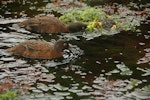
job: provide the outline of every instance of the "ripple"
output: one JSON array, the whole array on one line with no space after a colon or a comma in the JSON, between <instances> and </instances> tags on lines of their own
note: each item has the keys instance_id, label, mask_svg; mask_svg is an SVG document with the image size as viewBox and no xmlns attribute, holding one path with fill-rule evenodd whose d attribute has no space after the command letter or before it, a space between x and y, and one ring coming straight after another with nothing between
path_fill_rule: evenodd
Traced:
<instances>
[{"instance_id":1,"label":"ripple","mask_svg":"<svg viewBox=\"0 0 150 100\"><path fill-rule=\"evenodd\" d=\"M49 89L50 88L46 85L42 83L37 83L37 88L45 92L47 92Z\"/></svg>"},{"instance_id":2,"label":"ripple","mask_svg":"<svg viewBox=\"0 0 150 100\"><path fill-rule=\"evenodd\" d=\"M133 71L132 71L123 63L121 64L117 64L116 67L122 72L119 74L124 75L132 75Z\"/></svg>"},{"instance_id":3,"label":"ripple","mask_svg":"<svg viewBox=\"0 0 150 100\"><path fill-rule=\"evenodd\" d=\"M3 57L1 58L0 59L1 61L8 62L16 61L14 58L14 57L5 58Z\"/></svg>"},{"instance_id":4,"label":"ripple","mask_svg":"<svg viewBox=\"0 0 150 100\"><path fill-rule=\"evenodd\" d=\"M137 89L133 92L126 94L126 97L131 98L135 98L141 100L149 100L150 98L150 90L149 86L145 86L145 87L141 89Z\"/></svg>"},{"instance_id":5,"label":"ripple","mask_svg":"<svg viewBox=\"0 0 150 100\"><path fill-rule=\"evenodd\" d=\"M140 58L137 62L137 64L141 64L146 63L150 64L150 48L147 48L143 50L146 52L144 57Z\"/></svg>"},{"instance_id":6,"label":"ripple","mask_svg":"<svg viewBox=\"0 0 150 100\"><path fill-rule=\"evenodd\" d=\"M71 94L68 92L54 92L55 95L62 96L67 96Z\"/></svg>"},{"instance_id":7,"label":"ripple","mask_svg":"<svg viewBox=\"0 0 150 100\"><path fill-rule=\"evenodd\" d=\"M0 19L0 24L5 24L16 23L21 22L27 19L21 18L19 19ZM9 13L11 12L6 12Z\"/></svg>"},{"instance_id":8,"label":"ripple","mask_svg":"<svg viewBox=\"0 0 150 100\"><path fill-rule=\"evenodd\" d=\"M83 50L82 50L78 47L75 45L71 45L70 43L70 48L69 49L64 51L63 59L60 61L54 60L46 61L44 65L44 66L49 67L55 67L61 65L66 64L77 59L77 58L83 54Z\"/></svg>"}]
</instances>

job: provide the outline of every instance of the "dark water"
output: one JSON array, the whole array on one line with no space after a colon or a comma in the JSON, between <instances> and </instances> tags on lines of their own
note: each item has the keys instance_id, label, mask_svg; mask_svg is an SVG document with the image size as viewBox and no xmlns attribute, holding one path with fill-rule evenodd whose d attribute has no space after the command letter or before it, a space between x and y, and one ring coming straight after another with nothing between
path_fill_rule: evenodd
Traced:
<instances>
[{"instance_id":1,"label":"dark water","mask_svg":"<svg viewBox=\"0 0 150 100\"><path fill-rule=\"evenodd\" d=\"M6 49L15 45L20 42L31 39L40 39L45 40L49 42L54 42L59 38L64 36L64 34L54 35L42 35L34 33L30 33L22 29L18 29L12 26L16 19L21 18L32 17L42 12L37 12L37 8L39 8L46 5L47 2L38 2L33 0L32 2L27 1L18 3L18 2L13 3L1 4L0 9L0 74L0 83L7 82L11 82L14 84L13 88L19 88L20 92L19 100L54 100L52 99L61 100L65 99L86 100L107 100L125 100L129 99L134 100L136 99L141 100L150 100L150 60L150 56L146 56L147 60L143 58L145 55L149 55L150 49L150 18L142 22L140 26L138 27L136 32L127 31L127 32L122 31L118 34L113 35L109 36L102 36L89 40L87 40L81 36L75 37L74 39L68 40L70 44L70 50L66 50L63 58L51 60L39 60L29 59L12 55L6 52ZM27 87L27 93L25 91Z\"/></svg>"}]
</instances>

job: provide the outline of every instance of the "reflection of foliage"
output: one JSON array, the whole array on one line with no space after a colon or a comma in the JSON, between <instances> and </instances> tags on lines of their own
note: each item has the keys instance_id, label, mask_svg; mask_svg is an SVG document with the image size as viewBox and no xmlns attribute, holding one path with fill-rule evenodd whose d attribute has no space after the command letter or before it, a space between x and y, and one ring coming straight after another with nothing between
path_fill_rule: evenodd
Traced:
<instances>
[{"instance_id":1,"label":"reflection of foliage","mask_svg":"<svg viewBox=\"0 0 150 100\"><path fill-rule=\"evenodd\" d=\"M139 3L130 2L130 3L126 5L132 9L137 10L142 10L146 9L150 7L150 4L149 3L145 3L145 4L141 2Z\"/></svg>"},{"instance_id":2,"label":"reflection of foliage","mask_svg":"<svg viewBox=\"0 0 150 100\"><path fill-rule=\"evenodd\" d=\"M146 52L144 57L140 58L137 63L137 64L148 63L150 62L150 48L147 48L143 50Z\"/></svg>"},{"instance_id":3,"label":"reflection of foliage","mask_svg":"<svg viewBox=\"0 0 150 100\"><path fill-rule=\"evenodd\" d=\"M141 71L146 73L142 74L142 76L150 76L150 69L146 68L145 69L139 68L137 68L137 70L141 70Z\"/></svg>"},{"instance_id":4,"label":"reflection of foliage","mask_svg":"<svg viewBox=\"0 0 150 100\"><path fill-rule=\"evenodd\" d=\"M102 97L102 95L98 95L98 94L102 94L101 93L106 96L111 98L109 99L112 99L112 95L114 98L124 98L126 94L125 92L131 90L132 90L137 86L143 82L140 80L134 79L132 78L128 80L127 79L125 80L119 80L121 79L115 80L109 80L101 76L99 77L98 77L93 81L94 85L93 83L94 92L97 93L97 98L98 96ZM115 96L118 95L117 97Z\"/></svg>"},{"instance_id":5,"label":"reflection of foliage","mask_svg":"<svg viewBox=\"0 0 150 100\"><path fill-rule=\"evenodd\" d=\"M133 87L138 86L141 82L142 84L142 81L135 79L130 79L130 85L129 83L130 87L132 86Z\"/></svg>"},{"instance_id":6,"label":"reflection of foliage","mask_svg":"<svg viewBox=\"0 0 150 100\"><path fill-rule=\"evenodd\" d=\"M7 90L5 93L1 93L0 96L0 100L17 100L17 94L11 91Z\"/></svg>"},{"instance_id":7,"label":"reflection of foliage","mask_svg":"<svg viewBox=\"0 0 150 100\"><path fill-rule=\"evenodd\" d=\"M105 74L108 75L112 75L114 73L120 73L120 75L128 75L128 76L132 75L133 71L128 68L128 66L127 66L123 63L119 64L118 64L115 66L119 69L116 69Z\"/></svg>"},{"instance_id":8,"label":"reflection of foliage","mask_svg":"<svg viewBox=\"0 0 150 100\"><path fill-rule=\"evenodd\" d=\"M133 72L123 63L122 64L118 64L116 65L117 67L121 72L120 74L123 75L132 75Z\"/></svg>"},{"instance_id":9,"label":"reflection of foliage","mask_svg":"<svg viewBox=\"0 0 150 100\"><path fill-rule=\"evenodd\" d=\"M129 100L135 98L135 100L149 100L150 98L150 85L146 86L142 88L138 89L140 88L134 89L136 90L130 93L127 93L126 98L127 98L128 96Z\"/></svg>"}]
</instances>

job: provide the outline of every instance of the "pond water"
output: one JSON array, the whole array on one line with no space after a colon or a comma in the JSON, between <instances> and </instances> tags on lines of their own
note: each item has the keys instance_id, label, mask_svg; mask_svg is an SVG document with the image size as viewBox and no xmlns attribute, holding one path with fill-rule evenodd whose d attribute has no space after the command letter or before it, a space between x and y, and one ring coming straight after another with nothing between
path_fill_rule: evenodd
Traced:
<instances>
[{"instance_id":1,"label":"pond water","mask_svg":"<svg viewBox=\"0 0 150 100\"><path fill-rule=\"evenodd\" d=\"M107 36L103 35L90 40L88 40L81 36L74 37L73 39L68 39L70 49L65 51L65 53L63 57L59 59L47 60L29 59L18 56L12 55L6 52L6 49L15 45L23 41L31 39L39 39L54 43L58 39L64 36L64 33L56 35L48 34L42 35L28 32L23 29L19 29L12 24L19 22L25 19L25 18L34 16L40 13L36 11L36 9L46 5L48 1L44 0L43 2L37 2L33 0L32 2L27 1L20 4L17 2L12 3L4 2L8 4L1 4L0 9L0 84L10 84L11 89L19 89L19 100L54 100L52 99L61 100L67 99L84 100L125 100L136 100L134 99L143 100L149 100L150 98L150 36L150 18L144 21L142 21L140 26L136 27L137 32L126 31L128 32L123 31L118 34Z\"/></svg>"}]
</instances>

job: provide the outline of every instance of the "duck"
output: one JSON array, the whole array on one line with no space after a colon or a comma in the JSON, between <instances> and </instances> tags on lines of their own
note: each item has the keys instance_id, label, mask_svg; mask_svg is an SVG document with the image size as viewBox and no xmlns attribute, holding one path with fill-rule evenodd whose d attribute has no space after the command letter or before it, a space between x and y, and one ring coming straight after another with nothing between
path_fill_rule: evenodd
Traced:
<instances>
[{"instance_id":1,"label":"duck","mask_svg":"<svg viewBox=\"0 0 150 100\"><path fill-rule=\"evenodd\" d=\"M85 24L81 22L77 22L71 23L68 25L67 25L63 22L61 21L57 18L53 16L39 16L41 17L36 17L28 19L18 24L20 26L18 27L24 28L28 31L42 34L45 33L72 33L81 31L85 29L86 27L86 25Z\"/></svg>"},{"instance_id":2,"label":"duck","mask_svg":"<svg viewBox=\"0 0 150 100\"><path fill-rule=\"evenodd\" d=\"M19 55L27 58L40 59L49 59L58 58L63 56L63 51L69 47L69 45L67 41L63 39L58 39L60 40L57 40L55 44L51 44L48 42L40 40L28 40L20 43L13 47L7 49L8 52L10 52L15 55Z\"/></svg>"}]
</instances>

